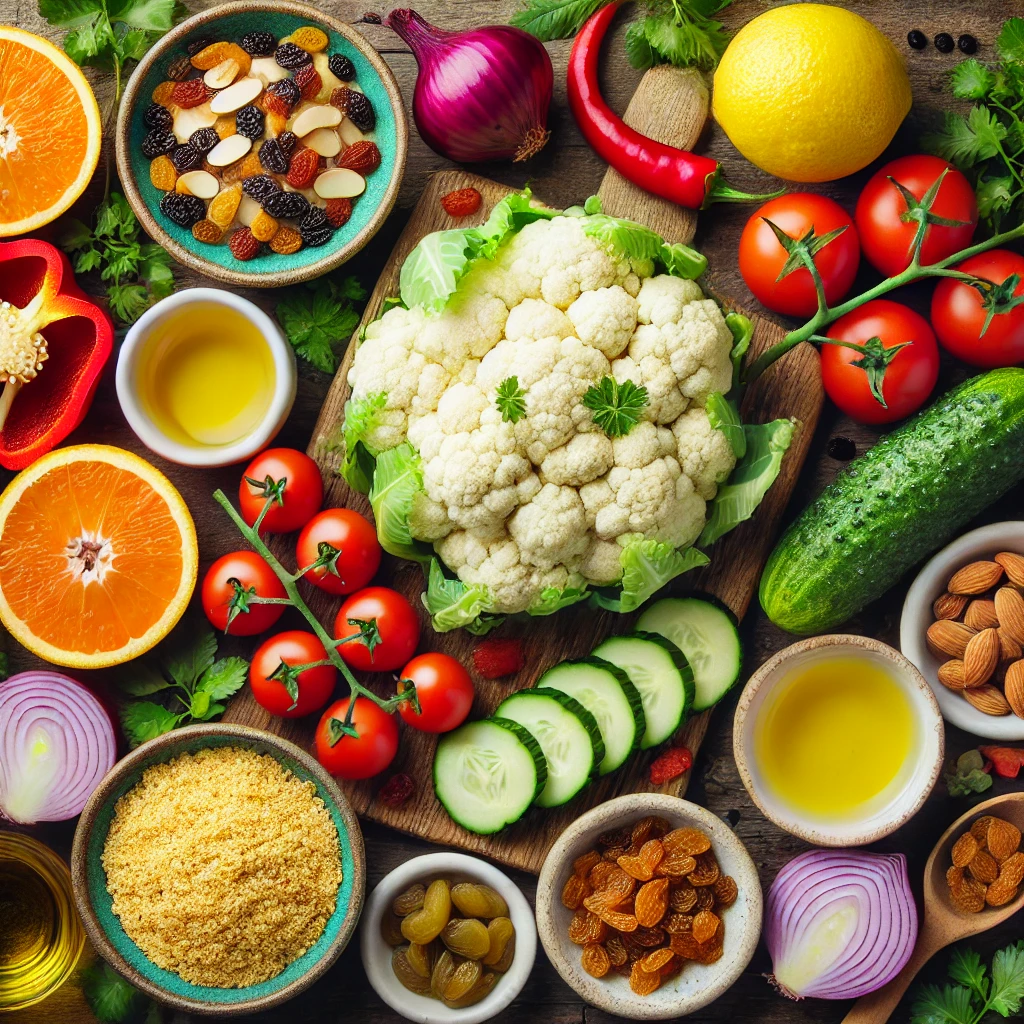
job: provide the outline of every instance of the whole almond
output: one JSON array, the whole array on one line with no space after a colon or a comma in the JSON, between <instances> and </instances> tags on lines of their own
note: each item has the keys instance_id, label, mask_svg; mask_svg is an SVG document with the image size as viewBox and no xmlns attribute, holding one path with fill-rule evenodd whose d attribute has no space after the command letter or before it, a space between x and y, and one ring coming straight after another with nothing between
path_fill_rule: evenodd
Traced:
<instances>
[{"instance_id":1,"label":"whole almond","mask_svg":"<svg viewBox=\"0 0 1024 1024\"><path fill-rule=\"evenodd\" d=\"M1000 646L998 635L994 628L987 628L973 636L967 644L964 655L964 682L965 688L979 687L990 679L999 662Z\"/></svg>"},{"instance_id":2,"label":"whole almond","mask_svg":"<svg viewBox=\"0 0 1024 1024\"><path fill-rule=\"evenodd\" d=\"M979 687L964 690L963 695L973 707L986 714L993 716L1004 716L1011 713L1011 708L1003 694L996 686L986 684Z\"/></svg>"},{"instance_id":3,"label":"whole almond","mask_svg":"<svg viewBox=\"0 0 1024 1024\"><path fill-rule=\"evenodd\" d=\"M943 663L937 671L937 676L940 682L949 689L959 692L965 688L964 679L964 661L954 659Z\"/></svg>"},{"instance_id":4,"label":"whole almond","mask_svg":"<svg viewBox=\"0 0 1024 1024\"><path fill-rule=\"evenodd\" d=\"M1012 587L1005 586L996 591L994 602L995 610L1001 629L1005 631L1008 636L1020 644L1024 644L1024 597Z\"/></svg>"},{"instance_id":5,"label":"whole almond","mask_svg":"<svg viewBox=\"0 0 1024 1024\"><path fill-rule=\"evenodd\" d=\"M1001 552L994 557L994 561L1001 565L1010 581L1018 586L1024 586L1024 556L1013 552Z\"/></svg>"},{"instance_id":6,"label":"whole almond","mask_svg":"<svg viewBox=\"0 0 1024 1024\"><path fill-rule=\"evenodd\" d=\"M1005 628L999 627L997 631L999 635L1001 647L1001 661L1010 662L1020 659L1024 654L1021 644L1007 634Z\"/></svg>"},{"instance_id":7,"label":"whole almond","mask_svg":"<svg viewBox=\"0 0 1024 1024\"><path fill-rule=\"evenodd\" d=\"M942 619L935 622L928 628L926 635L928 643L935 651L953 658L963 658L969 641L975 635L975 631L962 623L951 620Z\"/></svg>"},{"instance_id":8,"label":"whole almond","mask_svg":"<svg viewBox=\"0 0 1024 1024\"><path fill-rule=\"evenodd\" d=\"M951 593L963 595L974 595L983 593L993 587L1001 580L1004 571L1002 565L993 561L976 561L964 566L954 574L950 580L947 588Z\"/></svg>"},{"instance_id":9,"label":"whole almond","mask_svg":"<svg viewBox=\"0 0 1024 1024\"><path fill-rule=\"evenodd\" d=\"M956 595L946 592L939 596L933 604L933 612L935 619L958 619L967 605L969 599L963 595Z\"/></svg>"},{"instance_id":10,"label":"whole almond","mask_svg":"<svg viewBox=\"0 0 1024 1024\"><path fill-rule=\"evenodd\" d=\"M967 608L964 618L964 623L973 629L980 631L989 628L997 628L999 624L995 609L994 600L978 598L971 601Z\"/></svg>"},{"instance_id":11,"label":"whole almond","mask_svg":"<svg viewBox=\"0 0 1024 1024\"><path fill-rule=\"evenodd\" d=\"M1004 683L1005 696L1013 712L1017 717L1024 718L1024 660L1018 660L1009 665L1006 671Z\"/></svg>"}]
</instances>

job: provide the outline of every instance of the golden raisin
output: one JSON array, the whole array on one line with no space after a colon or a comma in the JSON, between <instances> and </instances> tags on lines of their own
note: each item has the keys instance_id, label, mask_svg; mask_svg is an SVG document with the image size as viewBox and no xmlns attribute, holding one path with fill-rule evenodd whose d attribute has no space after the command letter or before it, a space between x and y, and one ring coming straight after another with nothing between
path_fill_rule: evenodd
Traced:
<instances>
[{"instance_id":1,"label":"golden raisin","mask_svg":"<svg viewBox=\"0 0 1024 1024\"><path fill-rule=\"evenodd\" d=\"M665 947L660 949L655 950L648 954L639 962L641 970L649 972L658 972L672 960L674 956L670 948Z\"/></svg>"},{"instance_id":2,"label":"golden raisin","mask_svg":"<svg viewBox=\"0 0 1024 1024\"><path fill-rule=\"evenodd\" d=\"M289 255L299 250L302 246L302 239L299 232L283 224L269 243L271 250L276 253L283 255Z\"/></svg>"},{"instance_id":3,"label":"golden raisin","mask_svg":"<svg viewBox=\"0 0 1024 1024\"><path fill-rule=\"evenodd\" d=\"M234 114L218 116L213 127L219 138L222 140L236 134L236 124Z\"/></svg>"},{"instance_id":4,"label":"golden raisin","mask_svg":"<svg viewBox=\"0 0 1024 1024\"><path fill-rule=\"evenodd\" d=\"M492 887L470 882L462 882L452 886L451 899L460 912L467 917L491 918L508 916L508 906L504 899Z\"/></svg>"},{"instance_id":5,"label":"golden raisin","mask_svg":"<svg viewBox=\"0 0 1024 1024\"><path fill-rule=\"evenodd\" d=\"M718 879L720 875L720 870L714 854L710 852L705 852L696 856L696 868L686 876L688 880L694 887L712 886Z\"/></svg>"},{"instance_id":6,"label":"golden raisin","mask_svg":"<svg viewBox=\"0 0 1024 1024\"><path fill-rule=\"evenodd\" d=\"M666 934L662 927L654 926L656 927L639 927L632 934L637 943L646 949L657 947L666 941Z\"/></svg>"},{"instance_id":7,"label":"golden raisin","mask_svg":"<svg viewBox=\"0 0 1024 1024\"><path fill-rule=\"evenodd\" d=\"M456 967L447 983L442 990L442 999L446 1001L458 1001L472 990L482 977L482 968L480 963L475 960L456 961Z\"/></svg>"},{"instance_id":8,"label":"golden raisin","mask_svg":"<svg viewBox=\"0 0 1024 1024\"><path fill-rule=\"evenodd\" d=\"M627 954L626 949L621 937L617 935L613 935L608 937L604 945L610 961L611 965L616 967L621 966L627 962Z\"/></svg>"},{"instance_id":9,"label":"golden raisin","mask_svg":"<svg viewBox=\"0 0 1024 1024\"><path fill-rule=\"evenodd\" d=\"M711 910L701 910L694 917L692 928L693 937L700 943L706 942L713 938L719 923L719 918Z\"/></svg>"},{"instance_id":10,"label":"golden raisin","mask_svg":"<svg viewBox=\"0 0 1024 1024\"><path fill-rule=\"evenodd\" d=\"M714 898L717 904L722 907L727 907L732 905L735 901L738 895L738 887L736 882L730 875L720 875L719 879L715 882L712 888Z\"/></svg>"},{"instance_id":11,"label":"golden raisin","mask_svg":"<svg viewBox=\"0 0 1024 1024\"><path fill-rule=\"evenodd\" d=\"M251 231L256 239L261 242L269 242L274 236L279 228L278 221L261 209L249 226Z\"/></svg>"},{"instance_id":12,"label":"golden raisin","mask_svg":"<svg viewBox=\"0 0 1024 1024\"><path fill-rule=\"evenodd\" d=\"M325 50L328 45L328 36L320 29L313 26L303 26L291 33L287 40L309 53L316 53Z\"/></svg>"},{"instance_id":13,"label":"golden raisin","mask_svg":"<svg viewBox=\"0 0 1024 1024\"><path fill-rule=\"evenodd\" d=\"M482 1000L493 988L497 980L497 975L492 972L486 972L466 994L456 999L444 999L445 1004L450 1008L458 1009L470 1006Z\"/></svg>"},{"instance_id":14,"label":"golden raisin","mask_svg":"<svg viewBox=\"0 0 1024 1024\"><path fill-rule=\"evenodd\" d=\"M583 878L587 878L592 868L603 861L600 855L596 850L591 850L576 859L573 864L573 873Z\"/></svg>"},{"instance_id":15,"label":"golden raisin","mask_svg":"<svg viewBox=\"0 0 1024 1024\"><path fill-rule=\"evenodd\" d=\"M978 840L969 832L965 832L954 844L951 851L952 863L958 867L966 867L971 861L979 849Z\"/></svg>"},{"instance_id":16,"label":"golden raisin","mask_svg":"<svg viewBox=\"0 0 1024 1024\"><path fill-rule=\"evenodd\" d=\"M578 909L584 899L591 894L590 885L576 873L569 876L564 885L561 896L561 902L567 909L574 910Z\"/></svg>"},{"instance_id":17,"label":"golden raisin","mask_svg":"<svg viewBox=\"0 0 1024 1024\"><path fill-rule=\"evenodd\" d=\"M405 942L400 930L401 919L388 909L381 919L380 930L381 936L385 943L393 947L401 945Z\"/></svg>"},{"instance_id":18,"label":"golden raisin","mask_svg":"<svg viewBox=\"0 0 1024 1024\"><path fill-rule=\"evenodd\" d=\"M456 966L455 959L449 950L444 949L439 954L434 963L429 985L430 992L436 999L442 999L444 991L455 972Z\"/></svg>"},{"instance_id":19,"label":"golden raisin","mask_svg":"<svg viewBox=\"0 0 1024 1024\"><path fill-rule=\"evenodd\" d=\"M688 913L695 907L697 900L697 890L687 883L681 885L672 889L669 898L669 903L672 909L680 913Z\"/></svg>"},{"instance_id":20,"label":"golden raisin","mask_svg":"<svg viewBox=\"0 0 1024 1024\"><path fill-rule=\"evenodd\" d=\"M402 985L409 990L420 995L426 995L430 990L430 982L426 979L421 977L411 966L406 955L408 947L399 947L392 952L392 970Z\"/></svg>"},{"instance_id":21,"label":"golden raisin","mask_svg":"<svg viewBox=\"0 0 1024 1024\"><path fill-rule=\"evenodd\" d=\"M575 914L569 925L568 934L570 941L581 946L593 942L602 942L607 935L607 926L598 916L582 906Z\"/></svg>"},{"instance_id":22,"label":"golden raisin","mask_svg":"<svg viewBox=\"0 0 1024 1024\"><path fill-rule=\"evenodd\" d=\"M595 943L584 945L581 956L581 965L584 971L593 977L598 978L604 977L611 968L611 962L608 953L602 945Z\"/></svg>"},{"instance_id":23,"label":"golden raisin","mask_svg":"<svg viewBox=\"0 0 1024 1024\"><path fill-rule=\"evenodd\" d=\"M669 883L667 878L659 878L645 883L637 893L635 905L635 915L639 924L645 927L652 927L660 921L666 912L668 904L668 891Z\"/></svg>"},{"instance_id":24,"label":"golden raisin","mask_svg":"<svg viewBox=\"0 0 1024 1024\"><path fill-rule=\"evenodd\" d=\"M636 855L626 854L618 859L618 865L631 876L641 881L648 881L653 877L654 871L664 856L664 848L659 839L653 839L645 842L640 848Z\"/></svg>"},{"instance_id":25,"label":"golden raisin","mask_svg":"<svg viewBox=\"0 0 1024 1024\"><path fill-rule=\"evenodd\" d=\"M210 203L207 210L207 218L219 227L226 229L231 225L239 206L242 194L241 186L236 184L221 190Z\"/></svg>"},{"instance_id":26,"label":"golden raisin","mask_svg":"<svg viewBox=\"0 0 1024 1024\"><path fill-rule=\"evenodd\" d=\"M454 953L472 960L480 960L489 952L490 938L487 927L479 920L472 918L456 918L448 921L439 935L443 943Z\"/></svg>"},{"instance_id":27,"label":"golden raisin","mask_svg":"<svg viewBox=\"0 0 1024 1024\"><path fill-rule=\"evenodd\" d=\"M430 980L435 952L432 944L427 946L411 943L406 950L406 959L414 971L421 977Z\"/></svg>"},{"instance_id":28,"label":"golden raisin","mask_svg":"<svg viewBox=\"0 0 1024 1024\"><path fill-rule=\"evenodd\" d=\"M223 240L224 233L224 229L208 219L204 219L195 223L192 228L192 234L197 241L209 244L216 244Z\"/></svg>"},{"instance_id":29,"label":"golden raisin","mask_svg":"<svg viewBox=\"0 0 1024 1024\"><path fill-rule=\"evenodd\" d=\"M642 967L642 961L639 960L633 963L629 980L631 990L637 995L646 996L652 993L660 986L661 978L658 972L645 971Z\"/></svg>"},{"instance_id":30,"label":"golden raisin","mask_svg":"<svg viewBox=\"0 0 1024 1024\"><path fill-rule=\"evenodd\" d=\"M422 908L426 889L424 885L416 883L395 897L392 903L392 911L400 917L404 917Z\"/></svg>"},{"instance_id":31,"label":"golden raisin","mask_svg":"<svg viewBox=\"0 0 1024 1024\"><path fill-rule=\"evenodd\" d=\"M668 833L663 838L663 844L667 853L678 851L693 857L711 849L711 840L702 832L693 828L680 828Z\"/></svg>"},{"instance_id":32,"label":"golden raisin","mask_svg":"<svg viewBox=\"0 0 1024 1024\"><path fill-rule=\"evenodd\" d=\"M176 83L172 81L163 81L154 90L151 96L152 102L167 107L171 107L171 97Z\"/></svg>"},{"instance_id":33,"label":"golden raisin","mask_svg":"<svg viewBox=\"0 0 1024 1024\"><path fill-rule=\"evenodd\" d=\"M661 923L662 928L671 935L692 933L693 922L694 918L688 914L673 912L666 917Z\"/></svg>"},{"instance_id":34,"label":"golden raisin","mask_svg":"<svg viewBox=\"0 0 1024 1024\"><path fill-rule=\"evenodd\" d=\"M173 163L167 155L160 155L151 161L149 170L151 182L155 188L164 191L173 191L177 180L177 172Z\"/></svg>"},{"instance_id":35,"label":"golden raisin","mask_svg":"<svg viewBox=\"0 0 1024 1024\"><path fill-rule=\"evenodd\" d=\"M502 959L506 948L510 943L514 944L515 931L511 921L508 917L498 917L491 920L487 926L489 945L488 950L483 959L483 963L488 966L494 966Z\"/></svg>"},{"instance_id":36,"label":"golden raisin","mask_svg":"<svg viewBox=\"0 0 1024 1024\"><path fill-rule=\"evenodd\" d=\"M437 937L449 920L451 905L450 892L448 882L443 879L437 879L428 886L424 895L421 909L405 917L402 923L402 934L411 942L416 942L422 945L427 944Z\"/></svg>"},{"instance_id":37,"label":"golden raisin","mask_svg":"<svg viewBox=\"0 0 1024 1024\"><path fill-rule=\"evenodd\" d=\"M681 878L690 874L698 866L695 857L677 849L670 850L665 846L666 853L655 868L655 875Z\"/></svg>"}]
</instances>

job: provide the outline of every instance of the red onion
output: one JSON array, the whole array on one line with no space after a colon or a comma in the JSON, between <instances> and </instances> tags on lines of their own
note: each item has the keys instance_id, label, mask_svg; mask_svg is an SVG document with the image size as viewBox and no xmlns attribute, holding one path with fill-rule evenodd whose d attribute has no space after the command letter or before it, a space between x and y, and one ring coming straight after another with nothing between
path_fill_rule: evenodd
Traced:
<instances>
[{"instance_id":1,"label":"red onion","mask_svg":"<svg viewBox=\"0 0 1024 1024\"><path fill-rule=\"evenodd\" d=\"M883 855L860 852L814 850L790 860L775 879L767 900L765 938L774 966L773 983L790 998L852 999L876 991L897 975L910 957L917 937L918 921L903 854Z\"/></svg>"},{"instance_id":2,"label":"red onion","mask_svg":"<svg viewBox=\"0 0 1024 1024\"><path fill-rule=\"evenodd\" d=\"M96 697L82 685L64 675L49 671L31 671L18 674L0 684L0 817L22 824L66 820L79 814L98 783L115 763L115 733L109 717Z\"/></svg>"},{"instance_id":3,"label":"red onion","mask_svg":"<svg viewBox=\"0 0 1024 1024\"><path fill-rule=\"evenodd\" d=\"M543 148L550 134L546 126L554 81L551 61L541 41L520 29L506 25L485 27L457 33L436 28L411 9L396 9L384 20L411 48L419 66L413 101L414 118L421 137L436 152L454 161L469 162L511 159L518 162L532 157Z\"/></svg>"}]
</instances>

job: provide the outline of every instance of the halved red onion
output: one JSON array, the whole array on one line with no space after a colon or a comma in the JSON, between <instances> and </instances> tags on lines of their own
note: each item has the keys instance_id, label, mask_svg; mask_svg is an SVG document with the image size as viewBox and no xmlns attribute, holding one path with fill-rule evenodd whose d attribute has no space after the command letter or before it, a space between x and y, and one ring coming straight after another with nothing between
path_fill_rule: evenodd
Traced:
<instances>
[{"instance_id":1,"label":"halved red onion","mask_svg":"<svg viewBox=\"0 0 1024 1024\"><path fill-rule=\"evenodd\" d=\"M90 691L70 677L50 671L27 671L0 683L0 816L21 824L70 819L81 813L89 796L116 761L116 744L113 726L104 708Z\"/></svg>"},{"instance_id":2,"label":"halved red onion","mask_svg":"<svg viewBox=\"0 0 1024 1024\"><path fill-rule=\"evenodd\" d=\"M853 999L875 991L892 979L910 958L917 937L918 917L907 874L905 857L901 854L883 855L862 852L814 850L795 857L780 871L769 892L766 913L765 939L774 965L773 983L789 998Z\"/></svg>"}]
</instances>

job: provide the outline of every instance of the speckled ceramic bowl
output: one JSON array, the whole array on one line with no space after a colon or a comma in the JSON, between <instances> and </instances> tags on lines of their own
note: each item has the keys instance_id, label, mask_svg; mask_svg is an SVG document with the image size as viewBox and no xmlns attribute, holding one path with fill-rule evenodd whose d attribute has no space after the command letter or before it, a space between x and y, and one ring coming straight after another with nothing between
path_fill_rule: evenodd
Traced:
<instances>
[{"instance_id":1,"label":"speckled ceramic bowl","mask_svg":"<svg viewBox=\"0 0 1024 1024\"><path fill-rule=\"evenodd\" d=\"M642 793L620 796L590 810L566 828L550 850L543 865L537 888L536 913L538 932L548 957L565 982L590 1004L616 1016L640 1020L670 1019L693 1013L717 999L741 976L756 948L762 920L762 896L757 870L742 842L725 822L709 811L689 801L663 794ZM665 817L675 828L693 826L708 834L722 871L735 879L739 890L736 902L722 913L725 930L723 956L714 964L687 963L680 974L646 997L635 995L625 977L612 973L598 980L581 968L581 948L568 939L568 927L574 913L563 906L560 896L575 859L594 847L600 834L630 824L650 815Z\"/></svg>"},{"instance_id":2,"label":"speckled ceramic bowl","mask_svg":"<svg viewBox=\"0 0 1024 1024\"><path fill-rule=\"evenodd\" d=\"M320 9L290 0L234 0L197 13L164 35L144 56L128 82L119 110L115 141L118 174L128 200L147 233L182 264L205 275L240 286L269 287L292 284L318 277L350 259L373 237L393 207L405 167L408 127L401 94L391 71L375 49L351 26ZM366 191L353 202L353 215L323 247L304 247L292 255L263 254L250 261L235 260L225 242L212 246L195 240L190 230L175 226L157 207L164 193L151 185L148 160L139 148L147 130L142 120L154 89L165 79L169 63L184 54L188 42L204 37L237 41L245 32L257 29L269 31L279 38L306 24L318 26L330 36L329 52L347 55L357 70L355 82L369 98L377 117L376 130L367 137L376 141L382 157L381 166L367 177Z\"/></svg>"},{"instance_id":3,"label":"speckled ceramic bowl","mask_svg":"<svg viewBox=\"0 0 1024 1024\"><path fill-rule=\"evenodd\" d=\"M353 811L332 777L309 755L294 744L268 733L247 727L220 723L190 726L167 733L138 747L113 767L91 796L76 827L71 862L74 899L94 949L132 984L153 998L182 1011L215 1016L233 1016L267 1010L297 995L320 977L337 959L355 931L365 897L365 858L361 831ZM218 746L242 746L273 757L300 779L312 782L331 814L339 835L343 876L335 910L316 944L277 976L258 985L232 989L194 985L152 963L126 933L112 910L101 858L117 800L137 784L146 768L188 752Z\"/></svg>"}]
</instances>

